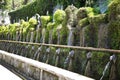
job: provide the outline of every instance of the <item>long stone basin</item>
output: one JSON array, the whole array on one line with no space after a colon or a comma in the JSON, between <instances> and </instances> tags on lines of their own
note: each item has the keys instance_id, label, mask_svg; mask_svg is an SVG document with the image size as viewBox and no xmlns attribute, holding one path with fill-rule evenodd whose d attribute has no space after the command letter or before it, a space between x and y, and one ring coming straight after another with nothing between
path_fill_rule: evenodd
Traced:
<instances>
[{"instance_id":1,"label":"long stone basin","mask_svg":"<svg viewBox=\"0 0 120 80\"><path fill-rule=\"evenodd\" d=\"M11 65L19 71L26 75L26 76L31 77L36 80L95 80L90 78L89 78L76 73L71 72L57 67L52 66L48 64L47 64L37 61L24 57L16 55L12 53L10 53L0 50L0 60L10 65Z\"/></svg>"}]
</instances>

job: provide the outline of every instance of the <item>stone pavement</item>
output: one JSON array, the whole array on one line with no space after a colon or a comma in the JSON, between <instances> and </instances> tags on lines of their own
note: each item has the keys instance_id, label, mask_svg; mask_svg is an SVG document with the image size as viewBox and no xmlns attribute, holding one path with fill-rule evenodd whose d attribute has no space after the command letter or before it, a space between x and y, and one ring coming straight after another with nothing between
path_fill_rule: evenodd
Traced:
<instances>
[{"instance_id":1,"label":"stone pavement","mask_svg":"<svg viewBox=\"0 0 120 80\"><path fill-rule=\"evenodd\" d=\"M5 66L0 65L0 80L23 80L21 78L10 71L4 67Z\"/></svg>"}]
</instances>

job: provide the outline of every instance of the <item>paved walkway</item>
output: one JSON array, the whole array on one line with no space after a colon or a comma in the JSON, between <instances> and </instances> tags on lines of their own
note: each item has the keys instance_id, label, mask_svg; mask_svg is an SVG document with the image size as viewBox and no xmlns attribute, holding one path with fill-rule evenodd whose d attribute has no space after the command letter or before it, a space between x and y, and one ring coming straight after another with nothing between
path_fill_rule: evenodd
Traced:
<instances>
[{"instance_id":1,"label":"paved walkway","mask_svg":"<svg viewBox=\"0 0 120 80\"><path fill-rule=\"evenodd\" d=\"M22 80L22 79L7 69L1 65L0 66L0 80Z\"/></svg>"}]
</instances>

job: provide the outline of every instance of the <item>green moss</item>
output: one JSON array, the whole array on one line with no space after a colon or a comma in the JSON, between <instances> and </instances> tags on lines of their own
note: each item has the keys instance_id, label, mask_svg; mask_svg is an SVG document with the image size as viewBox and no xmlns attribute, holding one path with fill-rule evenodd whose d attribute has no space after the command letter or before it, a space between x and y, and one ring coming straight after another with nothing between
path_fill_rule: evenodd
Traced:
<instances>
[{"instance_id":1,"label":"green moss","mask_svg":"<svg viewBox=\"0 0 120 80\"><path fill-rule=\"evenodd\" d=\"M50 30L54 28L55 24L56 23L49 22L47 25L47 30Z\"/></svg>"},{"instance_id":2,"label":"green moss","mask_svg":"<svg viewBox=\"0 0 120 80\"><path fill-rule=\"evenodd\" d=\"M25 22L23 19L21 22L21 29L23 29L23 33L26 34L27 34L27 29L28 29L30 25L29 22Z\"/></svg>"},{"instance_id":3,"label":"green moss","mask_svg":"<svg viewBox=\"0 0 120 80\"><path fill-rule=\"evenodd\" d=\"M109 60L109 58L110 54L101 52L92 52L92 55L91 64L95 66L92 66L93 79L94 77L96 80L100 80L99 79L100 76L101 77L104 69L106 65ZM109 76L109 68L106 72L104 79L105 78ZM98 76L99 76L99 77L98 77Z\"/></svg>"},{"instance_id":4,"label":"green moss","mask_svg":"<svg viewBox=\"0 0 120 80\"><path fill-rule=\"evenodd\" d=\"M84 26L86 27L85 32L85 41L87 46L92 47L97 47L97 41L98 35L97 37L98 33L97 35L98 30L97 32L98 28L99 27L97 27L92 24L88 24L90 25Z\"/></svg>"},{"instance_id":5,"label":"green moss","mask_svg":"<svg viewBox=\"0 0 120 80\"><path fill-rule=\"evenodd\" d=\"M113 21L109 23L108 31L109 39L109 47L115 49L120 49L120 22L118 21Z\"/></svg>"},{"instance_id":6,"label":"green moss","mask_svg":"<svg viewBox=\"0 0 120 80\"><path fill-rule=\"evenodd\" d=\"M82 19L78 22L78 26L81 28L89 24L88 18L84 18Z\"/></svg>"},{"instance_id":7,"label":"green moss","mask_svg":"<svg viewBox=\"0 0 120 80\"><path fill-rule=\"evenodd\" d=\"M80 20L87 17L90 18L88 17L93 17L94 15L94 9L90 7L81 7L83 8L79 8L79 10L77 12L77 20Z\"/></svg>"},{"instance_id":8,"label":"green moss","mask_svg":"<svg viewBox=\"0 0 120 80\"><path fill-rule=\"evenodd\" d=\"M42 27L45 28L47 27L47 24L50 20L51 19L50 16L41 16L41 19Z\"/></svg>"},{"instance_id":9,"label":"green moss","mask_svg":"<svg viewBox=\"0 0 120 80\"><path fill-rule=\"evenodd\" d=\"M54 14L53 17L56 23L60 23L63 22L64 19L66 15L65 11L61 10L57 10Z\"/></svg>"},{"instance_id":10,"label":"green moss","mask_svg":"<svg viewBox=\"0 0 120 80\"><path fill-rule=\"evenodd\" d=\"M120 13L120 0L114 0L109 4L108 13L108 20L116 20L117 17Z\"/></svg>"},{"instance_id":11,"label":"green moss","mask_svg":"<svg viewBox=\"0 0 120 80\"><path fill-rule=\"evenodd\" d=\"M107 19L107 15L105 14L98 14L100 15L96 15L92 17L89 17L88 19L91 24L95 23L94 24L107 23L108 22Z\"/></svg>"},{"instance_id":12,"label":"green moss","mask_svg":"<svg viewBox=\"0 0 120 80\"><path fill-rule=\"evenodd\" d=\"M119 18L120 12L120 0L113 0L109 6L108 16L109 24L108 30L109 40L109 47L115 49L120 49L120 45L119 47L120 43L120 21L119 23L120 17Z\"/></svg>"},{"instance_id":13,"label":"green moss","mask_svg":"<svg viewBox=\"0 0 120 80\"><path fill-rule=\"evenodd\" d=\"M94 15L94 9L90 7L88 7L86 8L87 14L88 17L93 17Z\"/></svg>"},{"instance_id":14,"label":"green moss","mask_svg":"<svg viewBox=\"0 0 120 80\"><path fill-rule=\"evenodd\" d=\"M84 7L81 8L80 7L77 13L77 19L79 20L84 18L88 16L87 15L86 8Z\"/></svg>"},{"instance_id":15,"label":"green moss","mask_svg":"<svg viewBox=\"0 0 120 80\"><path fill-rule=\"evenodd\" d=\"M72 26L70 27L75 27L75 26L77 23L77 16L76 15L78 10L75 6L71 5L72 6L68 6L65 10L66 14L66 26L68 24Z\"/></svg>"},{"instance_id":16,"label":"green moss","mask_svg":"<svg viewBox=\"0 0 120 80\"><path fill-rule=\"evenodd\" d=\"M33 28L29 28L30 31L34 31L36 29Z\"/></svg>"},{"instance_id":17,"label":"green moss","mask_svg":"<svg viewBox=\"0 0 120 80\"><path fill-rule=\"evenodd\" d=\"M33 18L30 18L29 20L29 24L32 25L36 25L37 24L37 20Z\"/></svg>"}]
</instances>

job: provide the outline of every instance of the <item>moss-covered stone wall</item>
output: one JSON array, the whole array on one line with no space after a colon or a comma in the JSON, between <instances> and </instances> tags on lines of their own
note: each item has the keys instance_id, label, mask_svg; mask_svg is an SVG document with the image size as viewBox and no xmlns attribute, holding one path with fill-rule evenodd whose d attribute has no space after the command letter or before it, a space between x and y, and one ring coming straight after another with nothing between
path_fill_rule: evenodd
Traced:
<instances>
[{"instance_id":1,"label":"moss-covered stone wall","mask_svg":"<svg viewBox=\"0 0 120 80\"><path fill-rule=\"evenodd\" d=\"M109 33L108 31L109 39L108 37L109 41L109 47L115 49L120 49L120 0L114 0L109 6L108 18L109 22L109 31L108 29Z\"/></svg>"},{"instance_id":2,"label":"moss-covered stone wall","mask_svg":"<svg viewBox=\"0 0 120 80\"><path fill-rule=\"evenodd\" d=\"M42 25L40 27L40 36L43 37L42 33L44 32L45 34L45 43L49 43L58 44L68 45L69 34L70 35L74 36L71 38L73 42L73 46L91 47L105 48L116 49L120 50L120 0L113 0L109 6L109 9L107 13L105 14L99 14L95 13L94 8L89 7L85 7L79 8L79 9L72 5L68 6L65 10L57 10L54 15L53 17L53 21L52 18L49 16L41 16L41 21ZM16 32L17 31L21 31L21 29L22 27L23 29L23 35L29 34L28 36L30 40L30 32L33 31L34 31L36 37L36 25L37 25L36 21L37 20L30 20L27 22L23 21L20 25L17 24L16 23L8 26L2 26L0 29L0 33L1 37L0 38L3 39L15 40ZM106 64L110 61L109 58L113 53L107 54L109 53L92 52L91 65L92 65L91 72L92 75L90 76L96 79L100 79L103 73L102 73ZM85 60L86 62L86 55L84 55L88 52L82 51L76 51L75 58L74 56L74 61L76 62L73 67L73 71L78 72L76 73L84 74L83 72L85 69L84 64L86 65ZM118 71L118 74L116 71L116 74L120 75L120 69L119 71L120 62L118 61L120 58L119 54L117 57L117 63L114 64ZM61 57L62 62L64 62L70 50L69 50L66 52L64 52L64 51L68 49L63 50L63 56L62 54ZM111 66L106 73L104 79L104 80L108 80L107 79L112 76L109 76L111 72ZM51 42L49 42L49 40L51 34L52 36ZM73 29L75 30L70 34L70 30ZM60 64L60 66L64 67L63 64ZM10 38L7 38L8 36L9 33ZM35 43L35 39L34 37L34 41ZM32 24L35 23L36 23L36 24ZM21 26L21 28L20 27L18 26ZM59 39L59 43L58 41ZM79 66L78 64L79 62Z\"/></svg>"}]
</instances>

